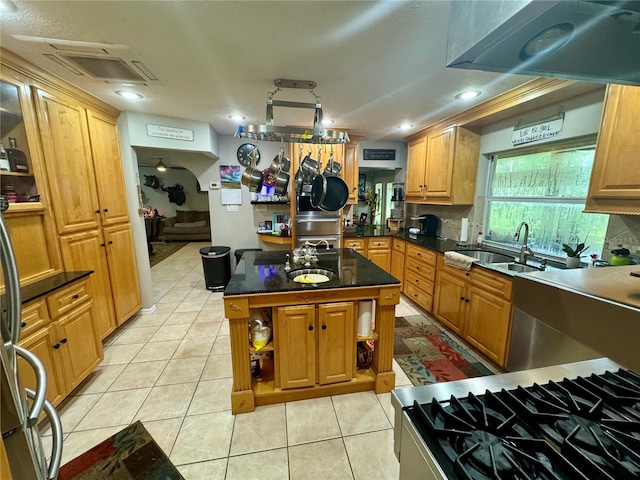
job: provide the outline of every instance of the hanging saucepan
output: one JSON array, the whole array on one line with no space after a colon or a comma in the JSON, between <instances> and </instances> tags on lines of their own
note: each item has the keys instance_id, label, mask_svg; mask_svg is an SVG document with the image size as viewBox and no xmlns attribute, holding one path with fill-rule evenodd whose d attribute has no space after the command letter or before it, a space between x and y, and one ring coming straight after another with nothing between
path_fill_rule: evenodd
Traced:
<instances>
[{"instance_id":1,"label":"hanging saucepan","mask_svg":"<svg viewBox=\"0 0 640 480\"><path fill-rule=\"evenodd\" d=\"M263 184L263 172L255 168L256 153L257 149L255 147L252 152L251 165L244 170L241 177L241 183L249 188L250 191L255 193L261 191Z\"/></svg>"},{"instance_id":2,"label":"hanging saucepan","mask_svg":"<svg viewBox=\"0 0 640 480\"><path fill-rule=\"evenodd\" d=\"M275 157L270 166L269 169L270 174L275 178L280 171L288 172L290 168L290 160L284 156L284 150L281 149L280 153Z\"/></svg>"},{"instance_id":3,"label":"hanging saucepan","mask_svg":"<svg viewBox=\"0 0 640 480\"><path fill-rule=\"evenodd\" d=\"M300 169L302 172L303 182L310 183L319 173L319 162L312 158L307 154L300 164Z\"/></svg>"},{"instance_id":4,"label":"hanging saucepan","mask_svg":"<svg viewBox=\"0 0 640 480\"><path fill-rule=\"evenodd\" d=\"M290 176L289 172L284 171L280 171L275 178L275 188L274 193L277 195L282 196L286 195L287 190L289 182Z\"/></svg>"},{"instance_id":5,"label":"hanging saucepan","mask_svg":"<svg viewBox=\"0 0 640 480\"><path fill-rule=\"evenodd\" d=\"M341 164L338 162L334 161L333 156L333 152L331 152L330 155L329 160L323 172L324 177L325 176L339 176L340 174L341 168Z\"/></svg>"},{"instance_id":6,"label":"hanging saucepan","mask_svg":"<svg viewBox=\"0 0 640 480\"><path fill-rule=\"evenodd\" d=\"M346 205L349 195L349 190L347 184L342 178L335 176L331 176L327 177L323 177L326 181L326 192L322 201L319 206L320 209L324 211L337 211L341 209Z\"/></svg>"}]
</instances>

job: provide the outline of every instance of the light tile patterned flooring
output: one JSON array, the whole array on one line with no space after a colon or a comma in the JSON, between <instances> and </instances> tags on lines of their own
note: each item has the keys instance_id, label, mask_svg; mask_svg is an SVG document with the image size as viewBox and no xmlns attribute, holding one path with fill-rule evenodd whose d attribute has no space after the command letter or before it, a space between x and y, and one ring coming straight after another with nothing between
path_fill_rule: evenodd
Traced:
<instances>
[{"instance_id":1,"label":"light tile patterned flooring","mask_svg":"<svg viewBox=\"0 0 640 480\"><path fill-rule=\"evenodd\" d=\"M199 249L207 244L191 243L151 269L156 310L153 314L137 315L105 341L105 359L97 369L59 408L64 432L63 464L139 419L187 480L232 480L393 479L398 478L399 466L393 452L393 413L389 393L377 395L373 392L355 393L255 408L255 412L234 416L229 408L232 377L228 322L224 317L222 294L205 290ZM403 298L396 309L396 316L418 315L424 312ZM397 389L412 385L394 360ZM45 448L50 449L50 432L44 430Z\"/></svg>"}]
</instances>

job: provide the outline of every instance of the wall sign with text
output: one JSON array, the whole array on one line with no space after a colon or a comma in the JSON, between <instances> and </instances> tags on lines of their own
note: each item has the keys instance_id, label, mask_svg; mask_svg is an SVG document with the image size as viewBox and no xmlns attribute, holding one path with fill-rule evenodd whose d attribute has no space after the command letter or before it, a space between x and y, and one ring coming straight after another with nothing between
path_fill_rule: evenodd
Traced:
<instances>
[{"instance_id":1,"label":"wall sign with text","mask_svg":"<svg viewBox=\"0 0 640 480\"><path fill-rule=\"evenodd\" d=\"M163 126L157 125L147 124L147 135L153 137L163 138L186 141L194 141L194 131L189 129L185 129L173 127Z\"/></svg>"},{"instance_id":2,"label":"wall sign with text","mask_svg":"<svg viewBox=\"0 0 640 480\"><path fill-rule=\"evenodd\" d=\"M512 136L512 142L513 146L538 141L557 136L562 132L564 121L564 113L560 113L552 119L531 125L521 126L515 126Z\"/></svg>"},{"instance_id":3,"label":"wall sign with text","mask_svg":"<svg viewBox=\"0 0 640 480\"><path fill-rule=\"evenodd\" d=\"M363 149L363 160L376 160L391 161L395 161L395 157L396 151L395 149Z\"/></svg>"}]
</instances>

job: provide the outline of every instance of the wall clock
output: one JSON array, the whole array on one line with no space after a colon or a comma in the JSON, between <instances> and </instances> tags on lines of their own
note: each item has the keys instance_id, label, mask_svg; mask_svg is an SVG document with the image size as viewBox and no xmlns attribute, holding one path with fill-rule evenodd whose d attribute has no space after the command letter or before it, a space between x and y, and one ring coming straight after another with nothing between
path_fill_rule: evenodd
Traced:
<instances>
[{"instance_id":1,"label":"wall clock","mask_svg":"<svg viewBox=\"0 0 640 480\"><path fill-rule=\"evenodd\" d=\"M245 143L240 146L237 151L237 158L240 164L246 167L250 167L253 153L254 149L256 154L255 164L257 165L260 160L260 153L258 149L255 145L249 143Z\"/></svg>"}]
</instances>

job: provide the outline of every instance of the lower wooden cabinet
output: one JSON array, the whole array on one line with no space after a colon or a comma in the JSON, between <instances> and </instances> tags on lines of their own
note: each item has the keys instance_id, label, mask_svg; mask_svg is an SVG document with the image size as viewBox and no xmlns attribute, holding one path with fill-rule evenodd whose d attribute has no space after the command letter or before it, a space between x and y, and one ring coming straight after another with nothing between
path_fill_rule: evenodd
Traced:
<instances>
[{"instance_id":1,"label":"lower wooden cabinet","mask_svg":"<svg viewBox=\"0 0 640 480\"><path fill-rule=\"evenodd\" d=\"M427 249L410 244L407 244L405 257L404 288L404 293L424 309L430 312L432 311L433 301L434 284L436 269L436 253Z\"/></svg>"},{"instance_id":2,"label":"lower wooden cabinet","mask_svg":"<svg viewBox=\"0 0 640 480\"><path fill-rule=\"evenodd\" d=\"M434 312L437 319L498 365L505 366L506 362L508 338L511 326L512 315L511 292L511 280L505 276L474 266L469 272L448 266L439 257L434 302Z\"/></svg>"},{"instance_id":3,"label":"lower wooden cabinet","mask_svg":"<svg viewBox=\"0 0 640 480\"><path fill-rule=\"evenodd\" d=\"M35 354L42 362L47 373L47 399L56 406L91 373L104 357L102 345L93 317L94 305L91 297L88 278L79 281L50 293L45 299L49 311L44 326L20 341L19 345ZM36 380L32 367L19 358L18 367L23 383L27 388L36 389ZM34 305L40 306L45 303L41 298L24 306L22 311L33 311ZM78 292L86 291L88 295L84 296Z\"/></svg>"},{"instance_id":4,"label":"lower wooden cabinet","mask_svg":"<svg viewBox=\"0 0 640 480\"><path fill-rule=\"evenodd\" d=\"M369 238L367 244L367 258L375 264L387 272L391 271L391 237L385 237L383 238Z\"/></svg>"},{"instance_id":5,"label":"lower wooden cabinet","mask_svg":"<svg viewBox=\"0 0 640 480\"><path fill-rule=\"evenodd\" d=\"M318 305L302 305L278 307L274 319L274 333L276 356L277 382L282 389L296 388L350 381L355 375L355 363L354 302L337 302Z\"/></svg>"}]
</instances>

